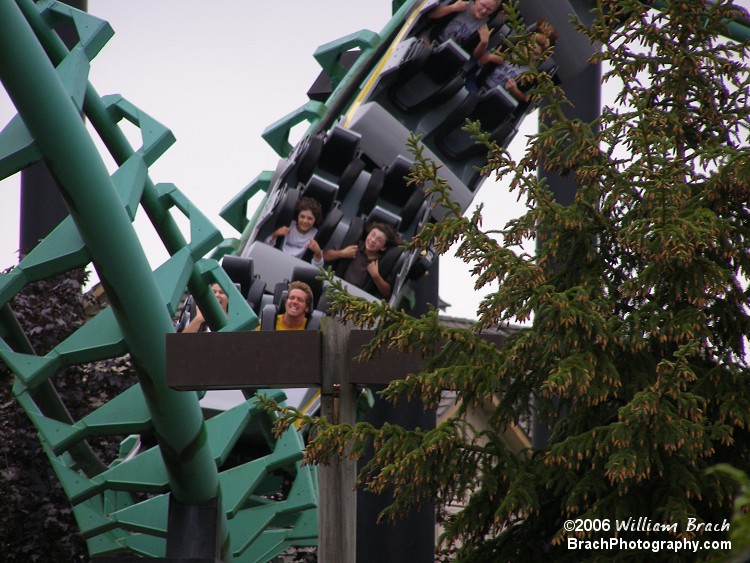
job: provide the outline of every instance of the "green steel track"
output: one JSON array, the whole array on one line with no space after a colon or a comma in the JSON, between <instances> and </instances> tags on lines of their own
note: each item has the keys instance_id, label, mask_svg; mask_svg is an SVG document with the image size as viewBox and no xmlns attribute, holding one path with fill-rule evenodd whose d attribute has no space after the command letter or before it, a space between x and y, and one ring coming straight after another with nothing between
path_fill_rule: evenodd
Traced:
<instances>
[{"instance_id":1,"label":"green steel track","mask_svg":"<svg viewBox=\"0 0 750 563\"><path fill-rule=\"evenodd\" d=\"M193 294L215 331L252 330L258 323L255 315L216 261L203 258L224 241L220 233L173 184L153 184L147 170L175 141L169 130L121 96L99 96L88 80L89 64L114 33L108 23L57 2L0 2L0 78L19 114L0 132L0 178L5 178L44 158L53 174L71 214L11 272L0 276L0 357L16 375L12 391L38 430L40 440L73 507L74 514L91 556L118 555L165 557L169 496L189 506L218 498L221 504L220 539L224 561L267 561L291 546L315 545L317 536L317 481L314 468L301 466L303 442L298 433L290 432L275 440L269 432L271 422L253 398L206 421L196 393L176 392L165 385L165 334L174 331L172 320L185 290ZM35 354L13 314L9 303L27 284L90 265L94 265L111 304L44 356ZM138 384L78 420L73 420L55 392L54 377L65 367L129 354L138 374ZM145 212L171 257L152 272L132 225L137 212ZM87 442L103 436L122 440L117 459L100 459ZM119 168L110 175L80 115L91 123ZM69 51L53 30L61 19L73 23L80 39ZM224 316L209 287L217 281L229 295L228 316ZM124 122L141 130L142 146L133 149L119 126ZM156 435L159 446L138 448L139 435ZM237 448L242 448L246 462L237 464ZM188 221L187 238L177 224ZM279 400L284 400L283 391L270 391Z\"/></svg>"}]
</instances>

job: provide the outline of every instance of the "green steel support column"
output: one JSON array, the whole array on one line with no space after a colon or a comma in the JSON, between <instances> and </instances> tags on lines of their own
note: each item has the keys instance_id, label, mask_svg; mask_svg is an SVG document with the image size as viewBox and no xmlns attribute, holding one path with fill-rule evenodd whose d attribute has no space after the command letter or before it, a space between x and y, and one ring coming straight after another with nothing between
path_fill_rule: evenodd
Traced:
<instances>
[{"instance_id":1,"label":"green steel support column","mask_svg":"<svg viewBox=\"0 0 750 563\"><path fill-rule=\"evenodd\" d=\"M142 249L118 197L109 175L69 96L16 4L10 0L1 0L0 5L0 53L20 53L21 56L0 56L0 78L29 130L35 138L62 191L67 205L92 255L98 258L95 264L136 365L161 445L174 497L183 503L193 504L207 501L218 496L218 473L206 440L206 433L196 394L175 392L166 386L164 334L174 330Z\"/></svg>"}]
</instances>

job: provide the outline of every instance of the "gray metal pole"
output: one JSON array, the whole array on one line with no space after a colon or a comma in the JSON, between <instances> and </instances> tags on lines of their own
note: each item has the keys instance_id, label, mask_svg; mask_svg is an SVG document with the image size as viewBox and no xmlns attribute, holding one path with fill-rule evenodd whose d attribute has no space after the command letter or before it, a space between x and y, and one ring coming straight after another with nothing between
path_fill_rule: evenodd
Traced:
<instances>
[{"instance_id":1,"label":"gray metal pole","mask_svg":"<svg viewBox=\"0 0 750 563\"><path fill-rule=\"evenodd\" d=\"M561 35L555 46L554 58L558 66L557 75L565 92L573 107L564 108L565 116L588 122L595 120L600 114L601 104L601 65L587 62L599 47L590 43L588 39L576 31L568 19L576 12L570 2L563 0L553 3L546 0L525 0L521 5L521 10L526 20L531 23L542 17L550 22ZM540 163L538 174L542 178L546 179L556 201L563 205L570 205L574 200L578 187L572 174L564 177L544 169L544 163ZM548 443L550 435L549 422L533 415L531 435L532 443L535 448L542 448ZM537 240L544 236L541 232Z\"/></svg>"},{"instance_id":2,"label":"gray metal pole","mask_svg":"<svg viewBox=\"0 0 750 563\"><path fill-rule=\"evenodd\" d=\"M318 561L330 563L350 563L356 560L357 500L354 485L356 479L357 465L355 461L343 458L334 460L330 465L319 467L319 512ZM350 327L326 316L321 321L322 348L321 383L321 415L331 421L352 424L356 421L356 399L354 386L349 384L346 371L348 362L348 346Z\"/></svg>"},{"instance_id":3,"label":"gray metal pole","mask_svg":"<svg viewBox=\"0 0 750 563\"><path fill-rule=\"evenodd\" d=\"M391 503L389 496L357 491L357 563L433 563L435 555L435 508L433 503L424 503L395 523L377 523L378 514ZM419 400L403 401L394 406L378 398L372 410L368 412L366 421L379 428L386 422L402 426L409 429L420 428L425 430L435 428L436 414L434 410L426 410ZM437 306L438 299L439 264L436 260L428 273L415 284L416 304L412 313L416 316L423 314L430 305ZM360 461L360 467L365 463L367 459Z\"/></svg>"},{"instance_id":4,"label":"gray metal pole","mask_svg":"<svg viewBox=\"0 0 750 563\"><path fill-rule=\"evenodd\" d=\"M40 161L21 172L19 243L20 257L25 256L67 216L68 212L57 186L45 163ZM72 25L62 25L56 30L69 50L76 44L77 36ZM66 4L83 11L87 10L87 0L61 0Z\"/></svg>"}]
</instances>

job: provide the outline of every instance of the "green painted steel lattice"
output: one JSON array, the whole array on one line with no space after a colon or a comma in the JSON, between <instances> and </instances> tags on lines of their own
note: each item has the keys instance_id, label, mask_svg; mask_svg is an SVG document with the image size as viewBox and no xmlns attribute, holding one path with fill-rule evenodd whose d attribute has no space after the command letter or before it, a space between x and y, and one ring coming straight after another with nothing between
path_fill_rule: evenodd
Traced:
<instances>
[{"instance_id":1,"label":"green painted steel lattice","mask_svg":"<svg viewBox=\"0 0 750 563\"><path fill-rule=\"evenodd\" d=\"M122 554L164 557L169 495L190 505L221 496L224 561L267 561L291 546L315 545L317 534L317 479L313 468L301 466L303 441L295 431L276 439L269 434L271 421L252 399L206 420L195 393L174 392L165 385L164 335L172 330L172 318L187 287L216 331L252 330L258 323L255 315L216 261L202 258L224 241L220 233L173 184L152 184L147 170L175 140L169 130L121 96L99 96L88 80L89 63L113 34L109 24L85 13L52 1L21 0L0 5L0 76L19 113L0 133L0 178L5 178L42 159L49 163L71 214L10 273L0 276L0 305L5 313L0 328L0 357L16 375L13 393L38 430L40 440L65 491L92 556ZM9 303L27 284L91 264L96 268L111 304L44 356L34 354L13 318ZM129 353L140 377L138 384L76 421L62 408L50 408L54 376L66 367L124 355ZM171 257L154 272L150 269L131 224L137 212L146 212ZM122 438L120 454L115 460L100 460L86 442L101 436ZM79 115L84 113L119 166L109 175ZM71 21L79 36L78 44L68 50L53 30L59 20ZM133 150L118 125L125 120L140 130L143 145ZM223 315L209 288L217 281L229 295L228 316ZM189 223L189 241L185 239L174 218L181 213ZM160 446L144 447L139 437L156 433ZM268 391L279 400L285 399L282 391Z\"/></svg>"}]
</instances>

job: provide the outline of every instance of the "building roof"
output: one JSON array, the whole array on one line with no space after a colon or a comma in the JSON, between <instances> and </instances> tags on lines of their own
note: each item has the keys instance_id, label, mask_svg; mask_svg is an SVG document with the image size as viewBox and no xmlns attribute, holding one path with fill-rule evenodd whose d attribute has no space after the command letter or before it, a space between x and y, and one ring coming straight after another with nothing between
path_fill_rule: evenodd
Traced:
<instances>
[{"instance_id":1,"label":"building roof","mask_svg":"<svg viewBox=\"0 0 750 563\"><path fill-rule=\"evenodd\" d=\"M449 328L470 328L475 324L475 320L444 315L439 315L440 322L445 326ZM483 330L484 333L497 334L504 336L508 336L522 329L522 325L506 324L504 325L494 325Z\"/></svg>"}]
</instances>

